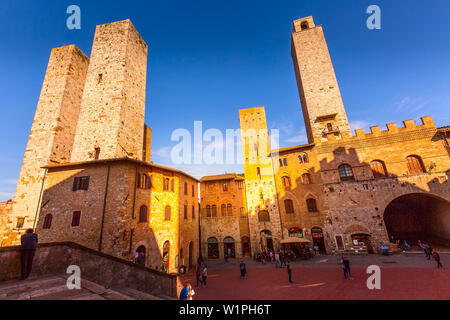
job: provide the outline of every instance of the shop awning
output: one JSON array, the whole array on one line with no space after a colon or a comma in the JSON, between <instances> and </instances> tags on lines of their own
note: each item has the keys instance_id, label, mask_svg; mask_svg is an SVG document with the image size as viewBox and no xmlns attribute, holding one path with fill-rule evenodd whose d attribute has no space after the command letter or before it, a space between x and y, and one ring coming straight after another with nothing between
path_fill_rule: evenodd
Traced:
<instances>
[{"instance_id":1,"label":"shop awning","mask_svg":"<svg viewBox=\"0 0 450 320\"><path fill-rule=\"evenodd\" d=\"M289 237L280 241L281 244L296 243L310 243L310 241L308 239L295 237Z\"/></svg>"}]
</instances>

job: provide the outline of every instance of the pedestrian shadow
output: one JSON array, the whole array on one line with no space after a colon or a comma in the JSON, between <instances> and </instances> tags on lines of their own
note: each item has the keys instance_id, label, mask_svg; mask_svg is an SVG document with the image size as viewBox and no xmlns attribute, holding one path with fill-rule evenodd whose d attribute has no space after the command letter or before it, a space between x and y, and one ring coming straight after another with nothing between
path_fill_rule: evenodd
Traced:
<instances>
[{"instance_id":1,"label":"pedestrian shadow","mask_svg":"<svg viewBox=\"0 0 450 320\"><path fill-rule=\"evenodd\" d=\"M326 285L325 281L320 283L308 284L295 284L280 286L280 288L287 288L292 287L303 288L307 288L318 287Z\"/></svg>"}]
</instances>

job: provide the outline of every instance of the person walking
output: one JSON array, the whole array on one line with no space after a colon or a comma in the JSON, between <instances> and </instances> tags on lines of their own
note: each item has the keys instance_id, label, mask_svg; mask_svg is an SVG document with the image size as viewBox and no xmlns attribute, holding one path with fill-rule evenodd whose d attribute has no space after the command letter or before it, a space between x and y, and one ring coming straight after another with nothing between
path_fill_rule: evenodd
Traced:
<instances>
[{"instance_id":1,"label":"person walking","mask_svg":"<svg viewBox=\"0 0 450 320\"><path fill-rule=\"evenodd\" d=\"M198 288L200 282L200 284L202 283L201 276L202 266L200 262L200 261L197 262L196 273L196 285Z\"/></svg>"},{"instance_id":2,"label":"person walking","mask_svg":"<svg viewBox=\"0 0 450 320\"><path fill-rule=\"evenodd\" d=\"M286 266L287 268L287 270L289 278L289 283L293 284L291 283L293 283L292 278L292 272L290 266L290 262L288 261Z\"/></svg>"},{"instance_id":3,"label":"person walking","mask_svg":"<svg viewBox=\"0 0 450 320\"><path fill-rule=\"evenodd\" d=\"M33 233L33 229L27 229L25 234L21 236L21 279L23 280L29 277L32 269L32 265L38 241L38 237L36 233Z\"/></svg>"},{"instance_id":4,"label":"person walking","mask_svg":"<svg viewBox=\"0 0 450 320\"><path fill-rule=\"evenodd\" d=\"M443 268L443 266L440 261L440 256L436 250L434 249L433 248L432 255L433 257L437 263L437 268L440 269L438 268Z\"/></svg>"},{"instance_id":5,"label":"person walking","mask_svg":"<svg viewBox=\"0 0 450 320\"><path fill-rule=\"evenodd\" d=\"M203 267L202 272L202 278L201 283L202 281L202 286L206 286L207 282L206 283L207 279L207 267L206 263Z\"/></svg>"},{"instance_id":6,"label":"person walking","mask_svg":"<svg viewBox=\"0 0 450 320\"><path fill-rule=\"evenodd\" d=\"M279 252L276 252L275 255L275 266L276 268L281 267L280 256Z\"/></svg>"},{"instance_id":7,"label":"person walking","mask_svg":"<svg viewBox=\"0 0 450 320\"><path fill-rule=\"evenodd\" d=\"M341 259L341 263L343 268L344 274L344 278L350 280L351 280L350 263L350 262L347 258L342 255Z\"/></svg>"},{"instance_id":8,"label":"person walking","mask_svg":"<svg viewBox=\"0 0 450 320\"><path fill-rule=\"evenodd\" d=\"M418 240L418 246L423 249L426 256L427 260L430 260L431 252L431 247L428 245L422 242L420 241L422 240Z\"/></svg>"},{"instance_id":9,"label":"person walking","mask_svg":"<svg viewBox=\"0 0 450 320\"><path fill-rule=\"evenodd\" d=\"M240 261L240 278L242 279L246 279L246 266L242 259Z\"/></svg>"}]
</instances>

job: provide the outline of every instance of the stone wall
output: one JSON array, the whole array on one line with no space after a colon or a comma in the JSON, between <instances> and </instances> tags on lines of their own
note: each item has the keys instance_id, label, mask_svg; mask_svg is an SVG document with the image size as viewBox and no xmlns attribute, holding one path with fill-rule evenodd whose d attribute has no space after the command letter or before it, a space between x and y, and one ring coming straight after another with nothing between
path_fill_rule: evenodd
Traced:
<instances>
[{"instance_id":1,"label":"stone wall","mask_svg":"<svg viewBox=\"0 0 450 320\"><path fill-rule=\"evenodd\" d=\"M287 161L287 166L280 166L280 163L274 161L275 175L275 179L277 187L277 193L280 205L281 218L284 238L289 237L289 230L295 228L301 230L304 238L313 241L311 233L311 228L324 228L325 213L327 208L324 200L322 179L320 172L320 168L314 146L310 145L301 147L280 149L278 157L282 162ZM308 210L307 203L308 198L316 201L317 212L311 212ZM286 201L290 200L293 202L294 213L288 213L286 207ZM286 179L287 176L290 186L285 186L282 179Z\"/></svg>"},{"instance_id":2,"label":"stone wall","mask_svg":"<svg viewBox=\"0 0 450 320\"><path fill-rule=\"evenodd\" d=\"M91 56L91 60L87 74L85 87L82 98L80 115L71 160L73 162L93 160L96 156L96 148L100 148L98 158L105 159L126 157L142 160L144 125L147 54L147 46L129 20L116 22L97 26Z\"/></svg>"},{"instance_id":3,"label":"stone wall","mask_svg":"<svg viewBox=\"0 0 450 320\"><path fill-rule=\"evenodd\" d=\"M31 276L54 275L65 274L69 265L76 265L80 267L81 275L82 279L85 279L101 285L112 287L128 287L154 295L176 298L179 290L178 285L178 277L174 275L170 275L141 266L70 242L64 242L62 243L54 243L40 244L36 252ZM0 259L2 262L2 268L0 268L0 281L12 280L20 277L20 247L5 247L0 249Z\"/></svg>"},{"instance_id":4,"label":"stone wall","mask_svg":"<svg viewBox=\"0 0 450 320\"><path fill-rule=\"evenodd\" d=\"M191 260L195 262L198 256L198 207L197 181L181 172L167 168L128 159L106 161L94 161L86 163L49 167L45 184L41 209L37 226L37 232L42 242L72 241L90 248L132 261L138 248L145 246L145 266L161 270L164 244L167 240L170 244L169 257L169 272L177 272L179 264L189 265L189 247L191 243ZM89 190L72 190L75 177L89 176ZM138 175L146 174L152 187L147 189L139 186L137 179ZM72 226L73 211L81 211L80 226ZM53 218L51 229L43 229L46 214L52 214ZM147 220L141 220L140 212L144 205L147 211ZM162 181L166 178L170 180L169 190L164 190ZM170 206L170 220L165 220L165 206ZM188 203L188 218L184 219L184 203ZM184 182L188 184L188 195L184 194ZM182 247L184 256L181 262L179 256ZM192 196L192 186L194 186L194 196ZM196 210L192 216L192 206Z\"/></svg>"},{"instance_id":5,"label":"stone wall","mask_svg":"<svg viewBox=\"0 0 450 320\"><path fill-rule=\"evenodd\" d=\"M343 134L350 134L350 128L331 59L323 32L322 26L315 26L312 17L308 17L294 21L294 31L292 34L292 41L291 50L298 87L309 143L318 142L322 141L323 137L323 132L327 127L328 123L340 130L336 133L339 138ZM306 29L301 29L301 23L307 23Z\"/></svg>"},{"instance_id":6,"label":"stone wall","mask_svg":"<svg viewBox=\"0 0 450 320\"><path fill-rule=\"evenodd\" d=\"M264 107L251 108L239 110L242 146L244 161L245 183L246 196L250 233L252 253L266 249L265 241L261 235L262 230L263 231L271 234L273 241L273 249L276 250L280 248L279 242L282 236L282 232L277 194L277 188L274 177L274 169L272 163L273 160L270 155L270 146L265 113ZM267 211L269 215L269 221L260 221L259 216L261 211Z\"/></svg>"},{"instance_id":7,"label":"stone wall","mask_svg":"<svg viewBox=\"0 0 450 320\"><path fill-rule=\"evenodd\" d=\"M235 257L239 258L243 256L241 239L245 236L249 237L249 231L246 207L245 186L243 178L233 173L220 176L203 177L200 185L201 203L201 229L202 257L208 258L208 238L216 238L218 242L219 258L223 259L225 254L223 238L230 237L234 239ZM232 208L232 215L223 216L221 210L222 203L226 205L231 204ZM217 217L208 217L206 209L207 205L211 206L215 205L217 209ZM225 182L228 186L228 190L224 192L223 185ZM244 212L241 216L241 208L243 208Z\"/></svg>"},{"instance_id":8,"label":"stone wall","mask_svg":"<svg viewBox=\"0 0 450 320\"><path fill-rule=\"evenodd\" d=\"M75 45L59 47L52 50L27 145L14 197L14 207L7 229L13 230L19 217L25 217L23 229L33 228L45 173L41 167L50 163L64 163L70 160L72 147L79 115L81 101L89 60ZM12 243L18 243L15 238Z\"/></svg>"}]
</instances>

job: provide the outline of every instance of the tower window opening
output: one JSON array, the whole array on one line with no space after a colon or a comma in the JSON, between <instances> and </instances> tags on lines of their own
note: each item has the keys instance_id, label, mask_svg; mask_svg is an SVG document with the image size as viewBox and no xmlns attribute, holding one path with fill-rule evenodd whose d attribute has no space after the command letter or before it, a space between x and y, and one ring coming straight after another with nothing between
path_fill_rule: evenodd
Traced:
<instances>
[{"instance_id":1,"label":"tower window opening","mask_svg":"<svg viewBox=\"0 0 450 320\"><path fill-rule=\"evenodd\" d=\"M307 22L302 22L301 25L301 30L305 30L309 28L307 27L309 27Z\"/></svg>"}]
</instances>

